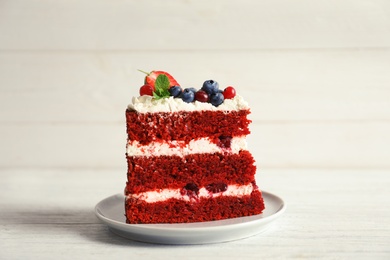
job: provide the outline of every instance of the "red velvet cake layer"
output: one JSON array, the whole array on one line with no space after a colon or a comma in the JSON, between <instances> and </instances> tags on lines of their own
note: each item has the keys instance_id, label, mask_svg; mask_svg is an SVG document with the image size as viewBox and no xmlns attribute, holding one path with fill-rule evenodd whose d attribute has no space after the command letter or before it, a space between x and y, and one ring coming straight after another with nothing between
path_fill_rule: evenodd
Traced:
<instances>
[{"instance_id":1,"label":"red velvet cake layer","mask_svg":"<svg viewBox=\"0 0 390 260\"><path fill-rule=\"evenodd\" d=\"M130 195L125 204L127 223L183 223L208 221L247 216L259 214L264 210L263 198L255 183L256 168L253 157L249 151L243 150L237 153L233 153L231 147L233 137L244 137L250 133L248 126L252 122L246 117L251 112L247 109L238 111L185 111L170 113L163 112L153 113L140 113L126 109L126 118L128 142L138 141L140 145L173 141L182 141L186 143L196 139L204 138L222 148L220 152L187 155L183 156L168 155L154 156L158 153L159 147L149 146L154 150L144 156L138 156L126 155L128 164L127 183L125 194ZM170 146L173 150L176 142ZM146 194L139 194L143 192L151 192ZM164 190L161 195L157 192Z\"/></svg>"},{"instance_id":2,"label":"red velvet cake layer","mask_svg":"<svg viewBox=\"0 0 390 260\"><path fill-rule=\"evenodd\" d=\"M127 157L128 165L128 181L126 189L128 193L136 193L158 189L174 188L182 188L188 184L194 184L199 187L203 187L215 183L244 185L255 181L254 177L256 170L253 157L249 151L242 151L237 154L222 154L218 153L212 154L196 154L183 157L173 156L145 157Z\"/></svg>"},{"instance_id":3,"label":"red velvet cake layer","mask_svg":"<svg viewBox=\"0 0 390 260\"><path fill-rule=\"evenodd\" d=\"M199 222L217 220L247 216L259 214L264 210L264 203L260 190L254 190L251 195L241 197L223 196L212 199L200 199L194 202L193 201L189 202L183 200L171 199L162 202L146 203L144 201L135 199L128 199L125 203L125 207L127 219L127 223L135 224L166 223L180 223Z\"/></svg>"},{"instance_id":4,"label":"red velvet cake layer","mask_svg":"<svg viewBox=\"0 0 390 260\"><path fill-rule=\"evenodd\" d=\"M155 113L139 113L135 111L126 110L126 118L128 139L132 141L136 140L145 145L157 140L169 141L174 140L190 142L193 139L204 137L208 137L212 140L216 140L221 137L225 136L229 137L247 135L250 133L248 126L251 121L246 117L250 112L249 110L231 111L202 111L167 113L163 112Z\"/></svg>"}]
</instances>

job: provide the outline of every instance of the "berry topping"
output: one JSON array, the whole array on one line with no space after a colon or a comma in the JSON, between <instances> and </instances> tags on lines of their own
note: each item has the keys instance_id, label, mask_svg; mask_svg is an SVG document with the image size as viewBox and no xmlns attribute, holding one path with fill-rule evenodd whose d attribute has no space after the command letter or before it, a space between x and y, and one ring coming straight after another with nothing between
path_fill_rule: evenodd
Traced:
<instances>
[{"instance_id":1,"label":"berry topping","mask_svg":"<svg viewBox=\"0 0 390 260\"><path fill-rule=\"evenodd\" d=\"M181 194L184 195L188 195L190 197L197 197L199 193L199 189L197 185L193 183L189 183L185 185L181 191Z\"/></svg>"},{"instance_id":2,"label":"berry topping","mask_svg":"<svg viewBox=\"0 0 390 260\"><path fill-rule=\"evenodd\" d=\"M196 101L204 103L211 103L212 105L217 107L223 103L225 99L233 99L236 95L236 90L231 86L226 87L224 90L219 89L219 83L213 80L208 80L204 82L201 89L189 88L182 89L175 79L168 73L163 71L152 71L149 73L139 70L147 75L145 78L145 84L140 89L140 96L147 95L152 96L157 99L172 97L182 99L184 102L189 103ZM221 145L224 147L229 147L228 143Z\"/></svg>"},{"instance_id":3,"label":"berry topping","mask_svg":"<svg viewBox=\"0 0 390 260\"><path fill-rule=\"evenodd\" d=\"M236 90L233 88L235 87L229 86L228 87L224 89L223 94L225 99L231 99L235 97L236 95Z\"/></svg>"},{"instance_id":4,"label":"berry topping","mask_svg":"<svg viewBox=\"0 0 390 260\"><path fill-rule=\"evenodd\" d=\"M220 135L219 140L218 146L222 148L229 148L231 147L231 143L232 137L230 136L221 136Z\"/></svg>"},{"instance_id":5,"label":"berry topping","mask_svg":"<svg viewBox=\"0 0 390 260\"><path fill-rule=\"evenodd\" d=\"M191 91L195 93L194 94L198 91L194 88L187 88Z\"/></svg>"},{"instance_id":6,"label":"berry topping","mask_svg":"<svg viewBox=\"0 0 390 260\"><path fill-rule=\"evenodd\" d=\"M199 101L200 102L208 102L209 96L205 91L201 90L200 90L196 92L195 95L195 100Z\"/></svg>"},{"instance_id":7,"label":"berry topping","mask_svg":"<svg viewBox=\"0 0 390 260\"><path fill-rule=\"evenodd\" d=\"M184 188L187 190L194 191L196 193L200 192L199 191L199 190L198 186L194 183L189 183L187 184L186 184Z\"/></svg>"},{"instance_id":8,"label":"berry topping","mask_svg":"<svg viewBox=\"0 0 390 260\"><path fill-rule=\"evenodd\" d=\"M215 106L217 107L223 103L224 101L224 95L221 93L215 93L217 94L212 94L210 97L210 103Z\"/></svg>"},{"instance_id":9,"label":"berry topping","mask_svg":"<svg viewBox=\"0 0 390 260\"><path fill-rule=\"evenodd\" d=\"M140 95L142 96L146 95L153 96L154 88L151 86L146 84L142 86L139 91Z\"/></svg>"},{"instance_id":10,"label":"berry topping","mask_svg":"<svg viewBox=\"0 0 390 260\"><path fill-rule=\"evenodd\" d=\"M169 73L162 71L151 71L150 73L140 70L139 71L146 74L147 75L145 78L145 83L154 87L155 86L155 82L158 76L161 75L166 75L168 78L169 82L169 86L180 86L180 85Z\"/></svg>"},{"instance_id":11,"label":"berry topping","mask_svg":"<svg viewBox=\"0 0 390 260\"><path fill-rule=\"evenodd\" d=\"M179 86L172 86L169 90L170 96L177 97L179 97L181 95L182 91L181 87Z\"/></svg>"},{"instance_id":12,"label":"berry topping","mask_svg":"<svg viewBox=\"0 0 390 260\"><path fill-rule=\"evenodd\" d=\"M211 95L212 94L218 93L219 88L219 84L216 81L212 80L208 80L203 83L202 90L204 90L207 94Z\"/></svg>"},{"instance_id":13,"label":"berry topping","mask_svg":"<svg viewBox=\"0 0 390 260\"><path fill-rule=\"evenodd\" d=\"M221 182L219 183L212 183L206 186L206 188L209 192L216 193L223 192L227 190L228 186L227 184Z\"/></svg>"},{"instance_id":14,"label":"berry topping","mask_svg":"<svg viewBox=\"0 0 390 260\"><path fill-rule=\"evenodd\" d=\"M182 100L187 103L190 103L194 101L195 96L194 91L189 88L185 88L187 89L184 89L181 95Z\"/></svg>"}]
</instances>

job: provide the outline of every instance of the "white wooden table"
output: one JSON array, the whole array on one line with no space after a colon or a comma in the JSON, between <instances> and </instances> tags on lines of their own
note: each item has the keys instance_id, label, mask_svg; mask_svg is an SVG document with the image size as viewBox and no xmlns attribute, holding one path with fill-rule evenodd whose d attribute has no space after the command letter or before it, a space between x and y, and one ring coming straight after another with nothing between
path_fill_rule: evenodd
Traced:
<instances>
[{"instance_id":1,"label":"white wooden table","mask_svg":"<svg viewBox=\"0 0 390 260\"><path fill-rule=\"evenodd\" d=\"M390 259L390 2L384 0L356 1L302 0L243 1L129 0L118 1L90 0L80 1L2 0L0 7L0 259L307 259ZM93 208L100 200L123 191L126 175L124 110L142 83L142 76L136 69L169 71L184 86L197 87L206 79L213 78L223 86L234 85L239 93L247 99L252 108L252 133L247 140L259 166L258 183L261 189L282 197L287 204L287 211L266 232L253 237L228 243L187 246L166 246L142 243L124 239L113 234L94 216Z\"/></svg>"},{"instance_id":2,"label":"white wooden table","mask_svg":"<svg viewBox=\"0 0 390 260\"><path fill-rule=\"evenodd\" d=\"M389 259L390 229L389 223L390 215L389 203L390 191L389 171L349 169L336 170L328 169L277 169L261 171L259 183L264 190L271 191L284 199L288 206L284 215L277 219L267 231L256 236L227 243L183 246L157 245L132 241L119 237L98 221L93 212L94 205L100 200L116 193L123 188L123 170L63 170L42 169L38 170L3 170L0 182L1 209L0 220L1 259L49 259L53 258L66 259L106 258L125 259L168 259L172 258L197 259L204 257L218 259L369 259Z\"/></svg>"}]
</instances>

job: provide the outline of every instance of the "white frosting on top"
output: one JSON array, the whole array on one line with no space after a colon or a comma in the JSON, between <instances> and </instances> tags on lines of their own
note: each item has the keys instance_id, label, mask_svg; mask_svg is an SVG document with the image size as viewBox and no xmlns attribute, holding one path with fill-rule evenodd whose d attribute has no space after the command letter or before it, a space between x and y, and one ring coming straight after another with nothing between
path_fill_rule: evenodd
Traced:
<instances>
[{"instance_id":1,"label":"white frosting on top","mask_svg":"<svg viewBox=\"0 0 390 260\"><path fill-rule=\"evenodd\" d=\"M247 143L244 135L239 137L233 137L231 140L230 148L221 148L216 144L212 142L207 138L201 138L192 140L187 144L183 141L157 142L153 142L147 145L142 145L137 141L130 141L127 145L127 154L130 156L160 156L164 155L171 156L178 156L182 157L187 155L201 153L214 153L219 152L224 153L224 152L236 154L243 150L247 150Z\"/></svg>"},{"instance_id":2,"label":"white frosting on top","mask_svg":"<svg viewBox=\"0 0 390 260\"><path fill-rule=\"evenodd\" d=\"M142 200L148 203L160 202L163 201L174 198L175 199L189 201L196 198L186 195L181 194L181 189L160 189L162 190L144 192L137 194L131 194L127 196L127 199L137 199ZM197 198L213 198L221 196L234 196L241 197L246 195L250 195L255 188L252 183L245 185L228 185L227 190L222 192L214 193L210 192L204 187L200 188Z\"/></svg>"},{"instance_id":3,"label":"white frosting on top","mask_svg":"<svg viewBox=\"0 0 390 260\"><path fill-rule=\"evenodd\" d=\"M189 103L184 102L181 98L172 98L174 97L156 99L151 96L145 95L144 96L134 97L133 96L132 103L128 105L128 109L138 111L136 112L143 113L170 112L189 111L203 111L207 110L214 111L237 111L242 110L249 109L248 103L239 95L237 95L232 99L225 99L223 103L217 107L212 105L211 103L205 103L196 101Z\"/></svg>"}]
</instances>

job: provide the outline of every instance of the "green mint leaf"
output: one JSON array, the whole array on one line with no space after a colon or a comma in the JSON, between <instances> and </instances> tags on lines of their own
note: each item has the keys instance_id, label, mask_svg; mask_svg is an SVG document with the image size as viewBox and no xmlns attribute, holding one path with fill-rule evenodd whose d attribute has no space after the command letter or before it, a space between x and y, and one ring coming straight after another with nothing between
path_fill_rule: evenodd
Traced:
<instances>
[{"instance_id":1,"label":"green mint leaf","mask_svg":"<svg viewBox=\"0 0 390 260\"><path fill-rule=\"evenodd\" d=\"M167 76L163 74L161 74L156 78L155 85L155 90L153 94L154 98L157 99L165 98L170 96L169 90L170 84L170 82Z\"/></svg>"}]
</instances>

